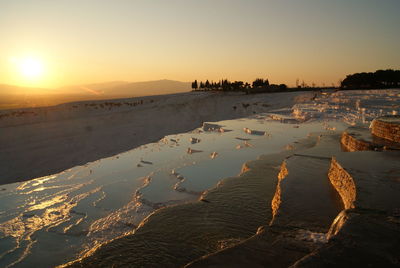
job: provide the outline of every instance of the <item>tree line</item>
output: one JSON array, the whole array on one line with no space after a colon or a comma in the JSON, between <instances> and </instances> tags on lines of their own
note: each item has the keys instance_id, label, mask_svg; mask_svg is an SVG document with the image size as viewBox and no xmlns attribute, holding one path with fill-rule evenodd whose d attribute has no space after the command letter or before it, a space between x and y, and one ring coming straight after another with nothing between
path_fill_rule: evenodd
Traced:
<instances>
[{"instance_id":1,"label":"tree line","mask_svg":"<svg viewBox=\"0 0 400 268\"><path fill-rule=\"evenodd\" d=\"M388 70L378 70L374 72L365 72L348 75L346 77L341 83L341 88L346 89L372 89L387 88L391 88L400 87L400 70L386 69Z\"/></svg>"},{"instance_id":2,"label":"tree line","mask_svg":"<svg viewBox=\"0 0 400 268\"><path fill-rule=\"evenodd\" d=\"M289 88L284 84L270 84L268 79L258 78L251 83L240 81L234 81L232 82L226 79L222 79L217 82L206 80L206 82L194 80L191 86L194 91L221 91L225 92L229 91L244 92L247 94L270 92L277 92L299 90L314 90L335 89L339 89L332 84L332 87L316 87L314 83L310 86L304 83L300 84L298 78L296 81L296 88ZM340 82L340 89L370 89L393 88L400 88L400 70L386 69L388 70L378 70L374 72L364 72L347 75L345 79Z\"/></svg>"},{"instance_id":3,"label":"tree line","mask_svg":"<svg viewBox=\"0 0 400 268\"><path fill-rule=\"evenodd\" d=\"M232 82L226 79L223 79L217 82L206 80L205 82L201 81L199 83L196 79L191 86L194 91L225 91L223 92L231 91L244 92L248 94L254 93L271 92L277 92L286 90L287 86L284 84L270 84L268 79L256 78L251 84L247 82L240 81L236 81Z\"/></svg>"}]
</instances>

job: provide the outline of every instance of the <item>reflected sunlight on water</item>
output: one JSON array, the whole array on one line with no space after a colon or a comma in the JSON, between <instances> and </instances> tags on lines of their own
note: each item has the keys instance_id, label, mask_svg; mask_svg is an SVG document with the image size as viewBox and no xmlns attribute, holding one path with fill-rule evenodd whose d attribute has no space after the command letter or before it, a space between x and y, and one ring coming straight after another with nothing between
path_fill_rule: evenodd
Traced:
<instances>
[{"instance_id":1,"label":"reflected sunlight on water","mask_svg":"<svg viewBox=\"0 0 400 268\"><path fill-rule=\"evenodd\" d=\"M338 94L334 102L329 102L330 96L323 95L313 103L294 106L294 118L291 109L276 111L270 114L259 114L249 118L216 122L188 133L167 136L158 142L145 145L119 155L72 168L61 173L32 180L26 182L3 185L4 190L0 192L0 267L16 266L27 267L40 264L41 267L49 267L61 264L73 259L101 244L124 234L133 232L145 217L157 209L167 206L197 200L204 191L216 185L221 179L239 174L243 163L264 154L271 154L296 147L296 141L306 137L310 132L339 131L346 129L347 124L366 123L378 113L392 112L393 106L387 107L388 98L394 97L383 93L377 94L375 105L372 98L360 101L356 107L353 102L359 95L345 96ZM363 110L363 101L372 107ZM43 259L43 252L48 254ZM340 101L347 98L351 101Z\"/></svg>"}]
</instances>

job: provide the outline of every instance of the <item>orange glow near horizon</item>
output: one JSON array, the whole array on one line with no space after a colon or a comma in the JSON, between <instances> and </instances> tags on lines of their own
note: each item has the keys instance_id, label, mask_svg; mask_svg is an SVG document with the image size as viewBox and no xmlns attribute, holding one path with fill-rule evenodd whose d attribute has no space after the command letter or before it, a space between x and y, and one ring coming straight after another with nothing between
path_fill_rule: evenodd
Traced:
<instances>
[{"instance_id":1,"label":"orange glow near horizon","mask_svg":"<svg viewBox=\"0 0 400 268\"><path fill-rule=\"evenodd\" d=\"M398 48L400 37L398 33L400 1L382 1L378 5L371 0L337 1L247 1L243 0L221 1L208 0L196 1L174 0L135 1L123 0L117 2L90 0L73 2L66 0L44 2L32 0L19 1L5 0L0 2L0 18L2 38L0 45L0 84L52 89L67 86L117 81L135 82L165 79L187 82L195 80L217 80L224 79L252 82L256 78L268 78L271 83L283 83L294 87L297 79L309 85L335 85L348 74L359 72L371 72L381 69L399 69L400 55ZM9 64L8 59L13 56L23 60L21 64Z\"/></svg>"},{"instance_id":2,"label":"orange glow near horizon","mask_svg":"<svg viewBox=\"0 0 400 268\"><path fill-rule=\"evenodd\" d=\"M52 72L49 72L47 63L42 57L35 55L25 54L22 56L13 57L9 58L7 72L5 72L9 84L18 86L44 88L50 87L53 85L49 82L53 79L48 75ZM6 81L2 81L3 83Z\"/></svg>"}]
</instances>

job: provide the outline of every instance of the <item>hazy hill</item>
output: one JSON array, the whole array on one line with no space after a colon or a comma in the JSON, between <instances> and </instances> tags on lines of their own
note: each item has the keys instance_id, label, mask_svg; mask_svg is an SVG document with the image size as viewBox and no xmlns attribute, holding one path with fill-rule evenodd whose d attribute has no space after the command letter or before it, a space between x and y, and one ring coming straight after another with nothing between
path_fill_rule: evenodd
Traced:
<instances>
[{"instance_id":1,"label":"hazy hill","mask_svg":"<svg viewBox=\"0 0 400 268\"><path fill-rule=\"evenodd\" d=\"M96 83L90 84L74 85L66 86L55 89L55 91L56 91L63 94L70 94L89 95L98 95L102 94L105 89L112 88L124 85L129 84L129 82L123 81L110 81L112 82Z\"/></svg>"},{"instance_id":2,"label":"hazy hill","mask_svg":"<svg viewBox=\"0 0 400 268\"><path fill-rule=\"evenodd\" d=\"M190 91L190 83L170 80L156 80L158 81L133 82L115 81L111 82L69 86L53 89L47 89L23 87L8 85L0 85L0 109L7 109L27 107L49 106L66 102L88 100L94 100L116 98L121 98L165 94L184 92Z\"/></svg>"},{"instance_id":3,"label":"hazy hill","mask_svg":"<svg viewBox=\"0 0 400 268\"><path fill-rule=\"evenodd\" d=\"M69 93L78 94L101 95L108 97L126 97L139 96L154 95L174 93L185 92L190 91L190 83L170 80L155 80L157 81L134 82L130 82L116 81L112 82L100 83L81 85L77 85L59 88L58 91L64 94Z\"/></svg>"},{"instance_id":4,"label":"hazy hill","mask_svg":"<svg viewBox=\"0 0 400 268\"><path fill-rule=\"evenodd\" d=\"M107 88L102 89L105 95L114 95L118 96L125 97L132 94L136 94L138 96L166 94L173 93L186 92L191 90L191 83L187 82L183 82L170 80L159 80L155 81L141 82L129 83L125 84Z\"/></svg>"}]
</instances>

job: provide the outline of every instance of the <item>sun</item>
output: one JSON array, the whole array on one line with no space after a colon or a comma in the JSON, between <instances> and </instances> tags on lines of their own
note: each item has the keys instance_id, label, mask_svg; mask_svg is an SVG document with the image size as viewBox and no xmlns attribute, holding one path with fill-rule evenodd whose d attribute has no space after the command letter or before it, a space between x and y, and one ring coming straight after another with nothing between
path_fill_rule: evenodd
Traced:
<instances>
[{"instance_id":1,"label":"sun","mask_svg":"<svg viewBox=\"0 0 400 268\"><path fill-rule=\"evenodd\" d=\"M36 58L25 58L17 60L17 65L19 73L25 78L30 79L40 79L43 74L44 69L43 68L43 62L40 60Z\"/></svg>"}]
</instances>

